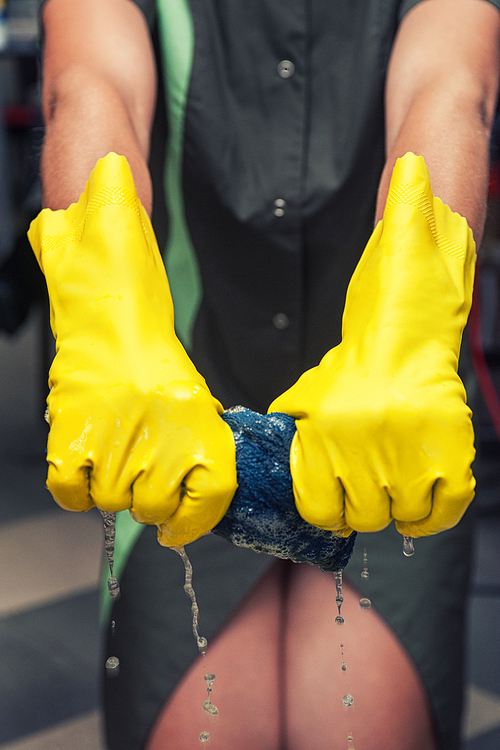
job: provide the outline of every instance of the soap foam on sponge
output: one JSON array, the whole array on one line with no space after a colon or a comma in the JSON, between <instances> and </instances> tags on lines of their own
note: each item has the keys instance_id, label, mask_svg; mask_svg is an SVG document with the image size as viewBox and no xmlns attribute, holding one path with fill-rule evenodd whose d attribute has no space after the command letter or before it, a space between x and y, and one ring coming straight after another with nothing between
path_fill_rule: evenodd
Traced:
<instances>
[{"instance_id":1,"label":"soap foam on sponge","mask_svg":"<svg viewBox=\"0 0 500 750\"><path fill-rule=\"evenodd\" d=\"M343 569L349 560L353 550L356 532L345 538L336 536L331 532L313 526L303 520L296 509L289 463L290 448L295 429L295 419L285 414L276 413L262 415L242 407L236 407L224 413L223 418L233 430L236 447L238 488L225 516L212 532L235 544L295 562L306 562L318 566L325 571L335 571Z\"/></svg>"}]
</instances>

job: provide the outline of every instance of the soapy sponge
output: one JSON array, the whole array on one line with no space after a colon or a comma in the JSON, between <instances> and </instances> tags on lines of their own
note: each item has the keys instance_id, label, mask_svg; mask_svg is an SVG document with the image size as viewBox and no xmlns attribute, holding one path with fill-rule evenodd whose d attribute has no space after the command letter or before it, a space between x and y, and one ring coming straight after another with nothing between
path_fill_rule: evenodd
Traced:
<instances>
[{"instance_id":1,"label":"soapy sponge","mask_svg":"<svg viewBox=\"0 0 500 750\"><path fill-rule=\"evenodd\" d=\"M335 536L331 532L314 527L302 519L295 506L289 462L290 445L295 431L295 420L288 415L275 413L264 416L242 407L237 407L226 412L223 417L233 431L236 447L238 488L229 508L221 522L212 531L235 545L246 547L284 559L316 565L325 571L337 571L345 567L352 553L356 532L345 538Z\"/></svg>"}]
</instances>

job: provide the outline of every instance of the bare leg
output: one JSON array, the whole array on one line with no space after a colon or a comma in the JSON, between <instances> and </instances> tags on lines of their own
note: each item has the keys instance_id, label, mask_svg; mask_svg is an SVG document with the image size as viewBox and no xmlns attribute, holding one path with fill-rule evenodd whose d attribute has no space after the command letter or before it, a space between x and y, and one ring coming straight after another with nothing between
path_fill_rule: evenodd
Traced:
<instances>
[{"instance_id":1,"label":"bare leg","mask_svg":"<svg viewBox=\"0 0 500 750\"><path fill-rule=\"evenodd\" d=\"M209 647L206 657L198 659L182 680L163 710L151 734L146 750L190 750L201 745L198 738L201 731L211 731L212 747L224 750L348 750L347 735L352 733L356 750L436 750L425 693L413 666L398 641L373 609L366 611L359 608L359 596L350 586L344 585L343 626L336 626L335 586L333 576L308 565L296 565L277 562ZM206 671L217 675L211 700L221 712L215 720L202 712L201 703L205 697L203 676ZM341 698L348 693L354 696L354 706L345 709ZM345 673L341 668L340 642L344 644Z\"/></svg>"},{"instance_id":2,"label":"bare leg","mask_svg":"<svg viewBox=\"0 0 500 750\"><path fill-rule=\"evenodd\" d=\"M364 610L359 607L359 596L353 588L344 583L343 626L336 625L335 585L333 576L307 565L294 566L289 583L286 617L287 635L285 656L286 742L286 750L332 750L336 748L348 749L347 735L352 733L355 750L434 750L437 746L434 739L425 692L413 666L399 642L373 609ZM345 693L354 696L354 706L346 708L342 700ZM345 673L341 668L341 642L344 646Z\"/></svg>"},{"instance_id":3,"label":"bare leg","mask_svg":"<svg viewBox=\"0 0 500 750\"><path fill-rule=\"evenodd\" d=\"M280 750L281 716L280 698L282 691L279 665L281 644L280 633L283 608L282 585L283 563L277 562L259 583L231 620L209 645L206 656L200 657L186 674L161 713L147 744L147 750L191 750L205 747L198 740L200 732L209 731L212 739L207 746L223 750ZM206 696L204 676L209 671L216 675L211 701L220 710L220 716L213 718L203 712L201 705Z\"/></svg>"}]
</instances>

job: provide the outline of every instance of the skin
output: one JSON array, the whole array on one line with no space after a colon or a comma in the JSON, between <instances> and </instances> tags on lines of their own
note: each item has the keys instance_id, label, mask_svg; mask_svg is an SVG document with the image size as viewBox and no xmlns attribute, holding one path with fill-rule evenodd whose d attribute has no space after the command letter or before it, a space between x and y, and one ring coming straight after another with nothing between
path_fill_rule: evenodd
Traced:
<instances>
[{"instance_id":1,"label":"skin","mask_svg":"<svg viewBox=\"0 0 500 750\"><path fill-rule=\"evenodd\" d=\"M333 624L337 613L334 578L310 566L277 561L218 636L209 644L206 656L198 659L183 678L155 723L146 750L190 750L197 745L200 732L209 730L218 750L346 750L348 733L354 735L353 747L375 750L432 750L436 748L425 695L413 666L392 633L373 609L363 611L359 606L359 594L348 584L344 584L343 627ZM203 675L208 671L215 673L212 701L220 711L215 723L199 707L205 697ZM349 691L354 697L353 711L344 707L341 697ZM347 668L345 674L341 669L341 641Z\"/></svg>"},{"instance_id":2,"label":"skin","mask_svg":"<svg viewBox=\"0 0 500 750\"><path fill-rule=\"evenodd\" d=\"M277 563L209 647L206 664L218 675L238 674L238 680L215 681L213 700L222 712L217 724L218 750L257 748L261 750L334 750L346 747L345 712L337 697L341 688L336 640L330 635L335 612L333 580L314 568ZM386 97L387 161L380 182L376 220L381 217L394 160L408 151L423 155L429 168L434 193L467 219L479 245L484 222L488 173L488 141L497 93L500 14L487 0L425 0L405 15L394 46L388 73ZM141 12L128 0L49 0L44 13L46 36L43 101L47 128L42 164L44 205L58 210L77 200L96 161L111 151L125 155L130 162L141 200L150 211L151 183L146 164L156 88L153 56L147 28ZM423 687L402 647L375 612L359 610L356 591L346 585L344 609L352 649L349 661L356 699L355 746L379 750L434 750L436 746ZM208 726L202 715L199 727L193 719L193 700L198 703L203 664L197 663L184 677L158 719L147 746L149 750L192 748L200 731Z\"/></svg>"},{"instance_id":3,"label":"skin","mask_svg":"<svg viewBox=\"0 0 500 750\"><path fill-rule=\"evenodd\" d=\"M486 210L486 200L489 171L489 140L498 87L499 13L491 4L482 0L425 0L408 13L400 27L392 52L386 88L386 143L387 159L380 183L377 208L377 220L381 218L392 170L396 160L410 150L424 157L430 174L433 193L466 219L473 232L477 247L481 242Z\"/></svg>"},{"instance_id":4,"label":"skin","mask_svg":"<svg viewBox=\"0 0 500 750\"><path fill-rule=\"evenodd\" d=\"M78 199L97 160L111 151L126 156L131 167L139 196L146 210L151 213L152 189L147 163L151 127L156 95L156 72L149 32L143 15L136 5L128 0L85 0L76 4L71 0L49 0L44 12L44 24L46 36L43 70L43 108L46 125L46 134L42 157L43 205L54 210L66 208Z\"/></svg>"},{"instance_id":5,"label":"skin","mask_svg":"<svg viewBox=\"0 0 500 750\"><path fill-rule=\"evenodd\" d=\"M387 160L380 182L376 220L381 218L394 161L409 150L423 155L429 168L434 193L467 219L479 245L484 222L488 173L488 144L498 85L498 53L499 13L485 0L425 0L404 16L390 60L386 97ZM53 209L64 208L77 200L96 161L112 150L128 157L142 203L151 210L151 183L147 167L149 141L156 91L155 65L148 31L142 12L129 0L84 0L76 4L70 0L50 0L43 11L46 36L43 97L46 132L42 163L44 205Z\"/></svg>"}]
</instances>

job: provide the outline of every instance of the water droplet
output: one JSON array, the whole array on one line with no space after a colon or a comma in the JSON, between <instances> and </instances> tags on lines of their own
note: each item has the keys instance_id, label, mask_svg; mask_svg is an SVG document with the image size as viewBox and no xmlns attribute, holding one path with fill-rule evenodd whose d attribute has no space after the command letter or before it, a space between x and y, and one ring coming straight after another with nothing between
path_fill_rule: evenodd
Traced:
<instances>
[{"instance_id":1,"label":"water droplet","mask_svg":"<svg viewBox=\"0 0 500 750\"><path fill-rule=\"evenodd\" d=\"M204 678L206 682L213 682L215 679L215 674L209 673L208 673L204 675Z\"/></svg>"},{"instance_id":2,"label":"water droplet","mask_svg":"<svg viewBox=\"0 0 500 750\"><path fill-rule=\"evenodd\" d=\"M348 694L345 694L343 698L343 702L345 706L352 706L354 702L354 699L352 695Z\"/></svg>"},{"instance_id":3,"label":"water droplet","mask_svg":"<svg viewBox=\"0 0 500 750\"><path fill-rule=\"evenodd\" d=\"M218 715L219 712L217 708L214 704L213 705L208 697L204 702L203 700L202 706L203 710L208 714L213 716Z\"/></svg>"},{"instance_id":4,"label":"water droplet","mask_svg":"<svg viewBox=\"0 0 500 750\"><path fill-rule=\"evenodd\" d=\"M342 671L346 671L347 667L346 662L344 661L342 661L341 665Z\"/></svg>"},{"instance_id":5,"label":"water droplet","mask_svg":"<svg viewBox=\"0 0 500 750\"><path fill-rule=\"evenodd\" d=\"M352 742L353 741L353 737L352 734L349 734L347 738L348 742Z\"/></svg>"},{"instance_id":6,"label":"water droplet","mask_svg":"<svg viewBox=\"0 0 500 750\"><path fill-rule=\"evenodd\" d=\"M118 597L120 594L120 585L118 579L113 575L108 578L107 584L110 596L114 598Z\"/></svg>"},{"instance_id":7,"label":"water droplet","mask_svg":"<svg viewBox=\"0 0 500 750\"><path fill-rule=\"evenodd\" d=\"M116 624L114 620L110 622L110 625L111 635L114 636L116 632Z\"/></svg>"},{"instance_id":8,"label":"water droplet","mask_svg":"<svg viewBox=\"0 0 500 750\"><path fill-rule=\"evenodd\" d=\"M108 677L114 677L118 676L120 663L118 658L114 656L110 656L105 663L106 673Z\"/></svg>"},{"instance_id":9,"label":"water droplet","mask_svg":"<svg viewBox=\"0 0 500 750\"><path fill-rule=\"evenodd\" d=\"M367 609L371 608L372 604L370 599L366 598L361 598L359 602L359 606L363 609Z\"/></svg>"},{"instance_id":10,"label":"water droplet","mask_svg":"<svg viewBox=\"0 0 500 750\"><path fill-rule=\"evenodd\" d=\"M403 539L403 554L408 557L412 556L414 553L414 547L413 538L409 536L404 536Z\"/></svg>"},{"instance_id":11,"label":"water droplet","mask_svg":"<svg viewBox=\"0 0 500 750\"><path fill-rule=\"evenodd\" d=\"M338 625L340 625L344 624L344 618L340 615L338 615L335 619L335 623Z\"/></svg>"},{"instance_id":12,"label":"water droplet","mask_svg":"<svg viewBox=\"0 0 500 750\"><path fill-rule=\"evenodd\" d=\"M363 569L361 573L361 578L366 580L369 579L368 562L367 550L364 547L363 554Z\"/></svg>"},{"instance_id":13,"label":"water droplet","mask_svg":"<svg viewBox=\"0 0 500 750\"><path fill-rule=\"evenodd\" d=\"M206 638L198 636L197 641L197 645L199 649L202 653L204 653L208 643Z\"/></svg>"},{"instance_id":14,"label":"water droplet","mask_svg":"<svg viewBox=\"0 0 500 750\"><path fill-rule=\"evenodd\" d=\"M210 733L208 732L202 732L199 736L200 743L201 742L205 742L209 740L210 738Z\"/></svg>"}]
</instances>

